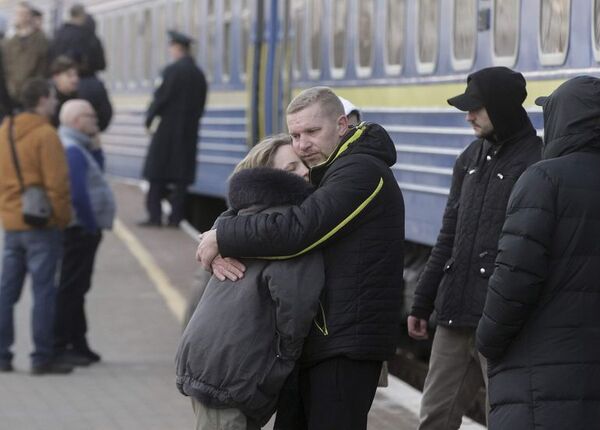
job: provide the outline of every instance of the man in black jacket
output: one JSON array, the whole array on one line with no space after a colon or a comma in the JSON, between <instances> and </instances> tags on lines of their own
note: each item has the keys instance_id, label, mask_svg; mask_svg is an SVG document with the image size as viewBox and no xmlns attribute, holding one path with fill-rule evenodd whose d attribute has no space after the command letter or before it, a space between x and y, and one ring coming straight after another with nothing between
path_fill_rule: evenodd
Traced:
<instances>
[{"instance_id":1,"label":"man in black jacket","mask_svg":"<svg viewBox=\"0 0 600 430\"><path fill-rule=\"evenodd\" d=\"M106 63L104 49L101 42L95 33L95 27L89 25L89 18L83 5L79 4L74 4L70 10L70 19L56 33L49 52L50 62L51 63L61 56L66 56L70 58L79 65L79 72L82 77L93 75L98 72L106 69Z\"/></svg>"},{"instance_id":2,"label":"man in black jacket","mask_svg":"<svg viewBox=\"0 0 600 430\"><path fill-rule=\"evenodd\" d=\"M526 84L522 75L504 67L491 67L469 75L465 93L449 99L448 103L467 113L466 119L472 126L477 139L464 150L455 163L451 187L439 237L417 285L412 309L408 321L408 334L415 339L428 338L428 320L435 307L437 314L437 326L422 400L420 416L420 429L452 430L460 427L462 417L483 381L487 384L486 360L477 354L474 343L475 329L480 318L487 291L487 281L492 272L500 232L509 195L516 180L527 167L540 159L541 143L522 105L526 97Z\"/></svg>"},{"instance_id":3,"label":"man in black jacket","mask_svg":"<svg viewBox=\"0 0 600 430\"><path fill-rule=\"evenodd\" d=\"M168 194L168 187L173 186L170 202L172 209L168 222L170 226L178 226L184 215L184 206L187 187L195 180L197 146L199 121L204 111L207 89L206 81L203 73L196 64L190 53L191 38L177 31L169 31L170 41L169 52L174 62L164 69L161 86L154 92L154 98L147 112L145 126L152 131L156 128L149 147L142 174L150 183L146 204L149 218L139 225L161 227L161 199ZM155 127L155 120L159 120L158 127Z\"/></svg>"},{"instance_id":4,"label":"man in black jacket","mask_svg":"<svg viewBox=\"0 0 600 430\"><path fill-rule=\"evenodd\" d=\"M321 308L303 348L299 380L307 427L311 430L366 430L367 417L376 389L382 361L393 358L398 331L402 289L404 227L404 206L401 192L390 168L396 161L396 150L387 132L380 125L364 123L349 129L342 104L336 95L327 87L316 87L304 91L293 100L287 110L287 123L296 153L311 167L310 180L318 189L302 203L280 213L233 217L219 221L215 230L205 233L198 250L198 257L207 268L219 252L224 256L241 256L283 259L296 257L322 245L325 267L325 287L321 299Z\"/></svg>"},{"instance_id":5,"label":"man in black jacket","mask_svg":"<svg viewBox=\"0 0 600 430\"><path fill-rule=\"evenodd\" d=\"M600 80L590 76L579 76L564 83L548 97L537 99L536 103L543 105L544 121L544 147L541 161L528 169L517 182L509 200L506 220L500 237L496 268L489 282L489 291L477 333L477 348L489 361L490 429L600 429L600 410L598 406L600 379L600 215Z\"/></svg>"}]
</instances>

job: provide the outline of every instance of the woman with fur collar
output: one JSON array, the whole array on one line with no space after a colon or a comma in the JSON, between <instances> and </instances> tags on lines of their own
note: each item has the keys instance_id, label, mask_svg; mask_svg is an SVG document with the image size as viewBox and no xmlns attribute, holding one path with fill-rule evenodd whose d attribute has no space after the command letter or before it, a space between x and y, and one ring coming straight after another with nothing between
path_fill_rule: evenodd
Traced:
<instances>
[{"instance_id":1,"label":"woman with fur collar","mask_svg":"<svg viewBox=\"0 0 600 430\"><path fill-rule=\"evenodd\" d=\"M281 389L300 355L304 339L313 324L326 324L315 316L319 308L319 298L324 282L324 270L321 252L317 251L289 260L245 259L246 270L243 278L236 282L222 281L212 277L181 339L176 358L177 376L176 383L182 393L191 397L197 419L197 429L257 429L266 424L275 411ZM229 203L232 210L239 215L261 212L274 212L286 206L300 204L312 191L312 186L307 182L308 170L292 149L290 135L278 135L266 139L255 146L236 168L229 184Z\"/></svg>"}]
</instances>

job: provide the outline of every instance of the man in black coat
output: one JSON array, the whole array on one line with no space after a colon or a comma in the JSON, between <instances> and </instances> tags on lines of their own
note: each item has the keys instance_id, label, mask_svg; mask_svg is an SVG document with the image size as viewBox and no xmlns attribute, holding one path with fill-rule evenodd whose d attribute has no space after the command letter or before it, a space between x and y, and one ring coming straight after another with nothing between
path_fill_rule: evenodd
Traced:
<instances>
[{"instance_id":1,"label":"man in black coat","mask_svg":"<svg viewBox=\"0 0 600 430\"><path fill-rule=\"evenodd\" d=\"M80 75L83 77L94 74L105 69L106 65L104 50L101 42L95 33L95 26L89 22L94 20L86 14L84 7L80 4L74 4L70 10L70 19L57 31L50 47L49 55L51 63L61 56L66 56L70 58L78 64Z\"/></svg>"},{"instance_id":2,"label":"man in black coat","mask_svg":"<svg viewBox=\"0 0 600 430\"><path fill-rule=\"evenodd\" d=\"M287 122L295 151L310 168L310 181L318 188L303 203L278 213L225 218L219 221L215 230L205 233L198 249L198 257L207 268L219 252L224 256L240 256L285 259L301 255L317 247L322 247L325 265L325 285L318 314L303 348L299 378L301 395L308 430L366 430L367 418L379 378L382 361L390 359L394 356L399 327L402 290L404 228L404 206L402 194L390 167L396 162L396 150L387 132L380 125L363 123L350 129L341 101L328 87L316 87L301 92L290 104L287 110Z\"/></svg>"},{"instance_id":3,"label":"man in black coat","mask_svg":"<svg viewBox=\"0 0 600 430\"><path fill-rule=\"evenodd\" d=\"M535 101L543 107L545 131L542 161L529 168L519 179L510 197L506 218L500 239L495 271L489 281L489 290L482 317L477 330L477 348L489 361L489 397L491 405L489 429L527 429L597 429L600 425L600 240L600 79L588 76L580 76L565 82L549 96Z\"/></svg>"},{"instance_id":4,"label":"man in black coat","mask_svg":"<svg viewBox=\"0 0 600 430\"><path fill-rule=\"evenodd\" d=\"M168 31L171 39L169 50L174 62L164 69L162 83L155 93L154 98L148 110L145 124L148 129L153 128L155 119L160 118L159 126L153 136L144 165L143 176L151 183L146 202L149 218L140 224L146 226L161 226L161 200L168 192L168 186L174 186L170 199L172 210L168 221L170 226L177 226L183 218L186 189L195 179L197 144L199 121L204 111L207 89L205 77L190 55L190 45L193 39L174 31Z\"/></svg>"},{"instance_id":5,"label":"man in black coat","mask_svg":"<svg viewBox=\"0 0 600 430\"><path fill-rule=\"evenodd\" d=\"M448 103L467 113L466 118L471 124L477 139L464 150L455 163L451 187L439 236L417 285L412 310L407 322L409 335L416 339L428 338L428 320L435 307L437 314L437 328L433 343L428 373L425 383L420 414L420 429L459 429L463 415L473 400L483 381L487 384L486 362L477 353L474 342L475 330L481 315L487 291L487 281L492 272L500 232L509 195L517 179L527 167L540 159L541 141L522 106L526 96L526 84L522 75L504 67L492 67L475 72L468 77L465 93L449 99Z\"/></svg>"}]
</instances>

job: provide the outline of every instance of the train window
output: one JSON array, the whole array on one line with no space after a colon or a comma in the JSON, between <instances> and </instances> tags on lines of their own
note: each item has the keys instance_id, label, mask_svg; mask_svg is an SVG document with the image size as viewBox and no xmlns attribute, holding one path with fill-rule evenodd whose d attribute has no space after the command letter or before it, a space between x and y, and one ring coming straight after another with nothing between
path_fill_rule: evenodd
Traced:
<instances>
[{"instance_id":1,"label":"train window","mask_svg":"<svg viewBox=\"0 0 600 430\"><path fill-rule=\"evenodd\" d=\"M373 60L373 46L374 12L374 0L361 0L359 4L358 23L358 33L361 37L358 37L358 73L361 77L370 74Z\"/></svg>"},{"instance_id":2,"label":"train window","mask_svg":"<svg viewBox=\"0 0 600 430\"><path fill-rule=\"evenodd\" d=\"M177 0L173 5L173 9L172 11L173 15L171 21L171 27L179 30L183 30L184 20L184 15L183 4L182 0Z\"/></svg>"},{"instance_id":3,"label":"train window","mask_svg":"<svg viewBox=\"0 0 600 430\"><path fill-rule=\"evenodd\" d=\"M594 0L593 4L592 17L592 26L594 46L594 56L596 61L600 61L600 0Z\"/></svg>"},{"instance_id":4,"label":"train window","mask_svg":"<svg viewBox=\"0 0 600 430\"><path fill-rule=\"evenodd\" d=\"M122 88L125 79L124 72L125 67L124 60L124 43L121 42L126 39L124 39L124 19L122 15L117 17L116 25L115 38L115 53L116 65L115 63L116 71L116 82L118 87Z\"/></svg>"},{"instance_id":5,"label":"train window","mask_svg":"<svg viewBox=\"0 0 600 430\"><path fill-rule=\"evenodd\" d=\"M333 10L331 15L332 21L332 38L331 61L333 66L332 71L332 77L339 78L343 77L346 63L346 40L348 21L348 10L346 0L334 0L332 6Z\"/></svg>"},{"instance_id":6,"label":"train window","mask_svg":"<svg viewBox=\"0 0 600 430\"><path fill-rule=\"evenodd\" d=\"M432 73L435 69L438 53L439 25L439 2L436 0L421 0L417 2L418 15L417 46L417 70L421 73Z\"/></svg>"},{"instance_id":7,"label":"train window","mask_svg":"<svg viewBox=\"0 0 600 430\"><path fill-rule=\"evenodd\" d=\"M519 32L520 0L495 0L493 12L493 42L494 64L506 66L513 66L516 60L518 48Z\"/></svg>"},{"instance_id":8,"label":"train window","mask_svg":"<svg viewBox=\"0 0 600 430\"><path fill-rule=\"evenodd\" d=\"M223 12L222 29L223 33L222 40L223 45L222 48L222 81L229 81L231 74L231 64L230 60L231 50L231 42L232 20L231 0L223 0Z\"/></svg>"},{"instance_id":9,"label":"train window","mask_svg":"<svg viewBox=\"0 0 600 430\"><path fill-rule=\"evenodd\" d=\"M453 32L452 57L453 67L457 70L465 70L471 68L474 62L477 30L477 0L454 0Z\"/></svg>"},{"instance_id":10,"label":"train window","mask_svg":"<svg viewBox=\"0 0 600 430\"><path fill-rule=\"evenodd\" d=\"M293 69L295 77L299 77L302 69L303 62L305 58L303 50L303 43L305 31L304 22L305 15L304 2L301 0L293 0L290 8L291 18L293 28L294 46L294 54Z\"/></svg>"},{"instance_id":11,"label":"train window","mask_svg":"<svg viewBox=\"0 0 600 430\"><path fill-rule=\"evenodd\" d=\"M153 74L152 51L153 53L152 28L152 18L150 9L145 9L143 16L143 23L141 26L140 31L142 32L143 42L144 48L142 53L143 57L143 78L146 83L150 82L152 80Z\"/></svg>"},{"instance_id":12,"label":"train window","mask_svg":"<svg viewBox=\"0 0 600 430\"><path fill-rule=\"evenodd\" d=\"M112 16L107 16L104 20L103 30L103 34L105 39L106 47L107 62L109 66L106 71L106 77L112 88L114 88L114 77L116 58L114 54L114 28L113 26L114 20Z\"/></svg>"},{"instance_id":13,"label":"train window","mask_svg":"<svg viewBox=\"0 0 600 430\"><path fill-rule=\"evenodd\" d=\"M240 46L241 53L240 60L241 58L240 71L241 80L245 82L246 76L246 70L248 62L248 56L250 40L251 22L251 11L250 0L242 0L241 11L241 48Z\"/></svg>"},{"instance_id":14,"label":"train window","mask_svg":"<svg viewBox=\"0 0 600 430\"><path fill-rule=\"evenodd\" d=\"M403 63L404 51L404 35L406 23L406 0L388 0L386 11L386 29L385 33L387 38L386 43L386 69L389 74L394 74L399 73Z\"/></svg>"},{"instance_id":15,"label":"train window","mask_svg":"<svg viewBox=\"0 0 600 430\"><path fill-rule=\"evenodd\" d=\"M216 23L215 4L215 0L208 0L207 26L206 49L206 56L205 60L206 66L206 72L207 80L211 81L213 76L214 70L214 52L216 41Z\"/></svg>"},{"instance_id":16,"label":"train window","mask_svg":"<svg viewBox=\"0 0 600 430\"><path fill-rule=\"evenodd\" d=\"M570 0L541 0L541 8L539 32L540 61L544 65L558 65L564 63L568 46L570 23Z\"/></svg>"},{"instance_id":17,"label":"train window","mask_svg":"<svg viewBox=\"0 0 600 430\"><path fill-rule=\"evenodd\" d=\"M199 17L200 13L199 8L199 0L189 0L188 5L188 17L187 15L188 20L187 25L188 25L187 30L190 35L194 38L198 38L199 21Z\"/></svg>"},{"instance_id":18,"label":"train window","mask_svg":"<svg viewBox=\"0 0 600 430\"><path fill-rule=\"evenodd\" d=\"M320 19L323 14L323 9L321 0L309 0L310 10L309 16L310 42L310 73L312 77L318 77L321 66L321 33L321 24Z\"/></svg>"},{"instance_id":19,"label":"train window","mask_svg":"<svg viewBox=\"0 0 600 430\"><path fill-rule=\"evenodd\" d=\"M156 66L162 70L166 62L167 56L167 39L166 30L167 32L166 23L165 9L164 5L162 5L156 9L156 23L157 45L155 49L157 52L157 62Z\"/></svg>"},{"instance_id":20,"label":"train window","mask_svg":"<svg viewBox=\"0 0 600 430\"><path fill-rule=\"evenodd\" d=\"M138 59L139 49L137 45L138 37L138 29L137 22L138 20L137 13L134 12L130 14L127 29L128 41L129 41L127 46L132 51L126 55L127 63L127 79L129 87L135 87L139 78L137 73L138 67Z\"/></svg>"}]
</instances>

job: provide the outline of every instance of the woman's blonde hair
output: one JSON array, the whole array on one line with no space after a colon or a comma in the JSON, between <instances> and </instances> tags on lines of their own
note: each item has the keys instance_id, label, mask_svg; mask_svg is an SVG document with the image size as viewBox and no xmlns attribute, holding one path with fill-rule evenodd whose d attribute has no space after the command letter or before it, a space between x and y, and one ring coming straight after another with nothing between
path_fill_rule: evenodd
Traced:
<instances>
[{"instance_id":1,"label":"woman's blonde hair","mask_svg":"<svg viewBox=\"0 0 600 430\"><path fill-rule=\"evenodd\" d=\"M238 163L233 172L234 174L242 170L260 167L273 167L274 158L276 153L279 148L285 145L291 145L292 141L291 136L287 134L277 134L264 139L254 146L244 158Z\"/></svg>"}]
</instances>

